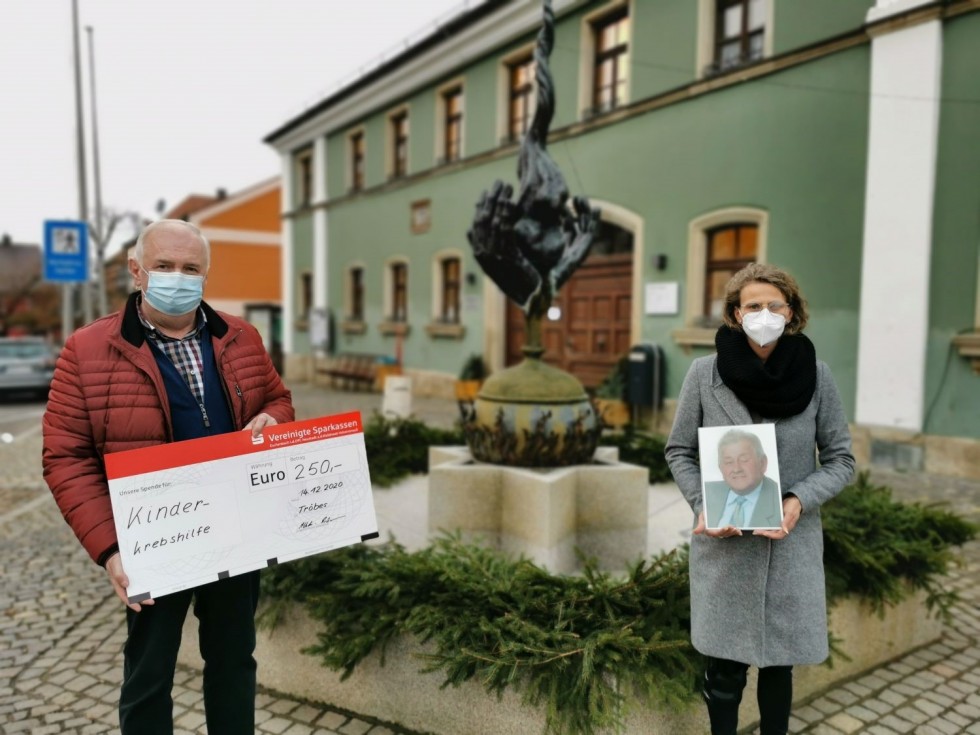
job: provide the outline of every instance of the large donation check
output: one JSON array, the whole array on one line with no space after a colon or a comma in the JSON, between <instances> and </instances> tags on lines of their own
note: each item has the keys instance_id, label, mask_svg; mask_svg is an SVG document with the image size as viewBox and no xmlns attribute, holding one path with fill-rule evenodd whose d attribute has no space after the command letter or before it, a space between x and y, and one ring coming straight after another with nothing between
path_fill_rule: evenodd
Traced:
<instances>
[{"instance_id":1,"label":"large donation check","mask_svg":"<svg viewBox=\"0 0 980 735\"><path fill-rule=\"evenodd\" d=\"M105 455L106 470L121 558L130 583L127 594L131 603L198 586L205 583L378 537L360 413L354 412L266 427L257 439L244 431Z\"/></svg>"}]
</instances>

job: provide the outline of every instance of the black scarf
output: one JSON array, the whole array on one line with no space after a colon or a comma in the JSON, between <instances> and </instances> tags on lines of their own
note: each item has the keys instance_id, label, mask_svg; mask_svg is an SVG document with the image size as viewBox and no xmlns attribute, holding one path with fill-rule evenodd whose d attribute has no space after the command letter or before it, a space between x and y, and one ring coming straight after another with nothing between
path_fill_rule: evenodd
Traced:
<instances>
[{"instance_id":1,"label":"black scarf","mask_svg":"<svg viewBox=\"0 0 980 735\"><path fill-rule=\"evenodd\" d=\"M766 418L781 418L798 414L806 408L814 393L816 385L816 358L813 343L804 334L782 335L765 363L755 354L748 342L748 337L741 331L723 325L716 334L717 366L722 381L753 413Z\"/></svg>"}]
</instances>

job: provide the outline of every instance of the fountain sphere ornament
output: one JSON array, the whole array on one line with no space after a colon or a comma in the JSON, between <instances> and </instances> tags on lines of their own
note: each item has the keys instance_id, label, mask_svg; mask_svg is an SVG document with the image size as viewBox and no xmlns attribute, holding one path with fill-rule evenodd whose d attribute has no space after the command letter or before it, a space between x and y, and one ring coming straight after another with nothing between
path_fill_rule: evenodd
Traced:
<instances>
[{"instance_id":1,"label":"fountain sphere ornament","mask_svg":"<svg viewBox=\"0 0 980 735\"><path fill-rule=\"evenodd\" d=\"M512 202L513 188L499 180L480 197L471 229L467 234L475 257L483 270L509 298L520 306L525 315L526 343L522 348L525 358L519 365L494 373L484 384L470 412L464 418L464 430L471 453L478 460L498 464L544 467L563 466L591 462L601 428L590 398L577 378L542 361L541 323L560 288L588 256L600 214L582 197L575 197L570 208L568 188L559 169L547 151L548 130L555 110L555 93L548 62L554 43L555 16L549 0L544 0L542 25L534 51L537 103L531 125L520 146L518 166L520 189L517 200Z\"/></svg>"}]
</instances>

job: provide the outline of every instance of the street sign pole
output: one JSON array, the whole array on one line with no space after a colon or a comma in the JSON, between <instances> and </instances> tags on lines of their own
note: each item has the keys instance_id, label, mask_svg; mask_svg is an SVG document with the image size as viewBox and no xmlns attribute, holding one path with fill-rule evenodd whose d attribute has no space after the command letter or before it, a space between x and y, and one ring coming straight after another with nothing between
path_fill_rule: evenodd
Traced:
<instances>
[{"instance_id":1,"label":"street sign pole","mask_svg":"<svg viewBox=\"0 0 980 735\"><path fill-rule=\"evenodd\" d=\"M73 302L74 292L74 286L70 283L64 283L62 286L62 345L66 341L69 335L73 332L74 326L74 306Z\"/></svg>"},{"instance_id":2,"label":"street sign pole","mask_svg":"<svg viewBox=\"0 0 980 735\"><path fill-rule=\"evenodd\" d=\"M75 283L85 283L89 277L88 256L88 225L85 221L61 220L46 220L44 224L44 263L43 276L45 281L63 284L62 293L62 339L66 341L74 327L74 307L73 300Z\"/></svg>"}]
</instances>

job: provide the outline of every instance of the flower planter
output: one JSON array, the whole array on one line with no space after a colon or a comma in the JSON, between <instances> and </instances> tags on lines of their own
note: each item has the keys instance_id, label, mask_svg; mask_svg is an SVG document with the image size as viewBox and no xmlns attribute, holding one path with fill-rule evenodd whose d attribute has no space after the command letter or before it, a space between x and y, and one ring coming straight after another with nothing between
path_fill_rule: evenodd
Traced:
<instances>
[{"instance_id":1,"label":"flower planter","mask_svg":"<svg viewBox=\"0 0 980 735\"><path fill-rule=\"evenodd\" d=\"M594 398L597 413L601 419L604 425L615 428L621 428L627 425L631 422L631 412L630 405L624 401L615 399L599 398Z\"/></svg>"},{"instance_id":2,"label":"flower planter","mask_svg":"<svg viewBox=\"0 0 980 735\"><path fill-rule=\"evenodd\" d=\"M377 651L358 666L347 680L341 682L339 673L322 667L317 659L299 652L317 641L318 624L299 606L292 608L274 631L260 631L256 647L259 684L296 697L309 699L434 735L539 735L544 731L545 709L521 704L521 691L507 690L500 699L486 692L477 681L468 681L457 687L439 688L445 678L440 672L420 674L427 662L421 657L433 649L408 636L395 639L387 650L383 667ZM942 623L927 615L923 595L916 595L887 610L883 619L852 597L831 608L831 627L851 661L836 660L833 668L822 666L797 667L794 671L794 699L799 702L831 686L836 681L849 679L941 637ZM701 735L709 730L704 706L698 700L681 712L656 711L637 699L629 699L624 732L670 733L674 735ZM179 662L200 669L203 665L197 651L197 619L188 615ZM754 684L750 682L743 699L742 723L747 725L757 718Z\"/></svg>"}]
</instances>

